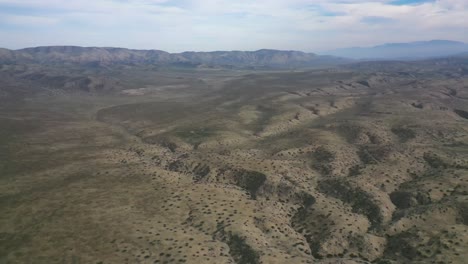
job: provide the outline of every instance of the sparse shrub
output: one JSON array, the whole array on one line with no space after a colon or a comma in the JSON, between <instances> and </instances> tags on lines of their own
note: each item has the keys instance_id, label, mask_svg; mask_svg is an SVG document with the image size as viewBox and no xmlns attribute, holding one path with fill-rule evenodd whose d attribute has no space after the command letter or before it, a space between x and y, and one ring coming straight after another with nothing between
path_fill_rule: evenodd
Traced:
<instances>
[{"instance_id":1,"label":"sparse shrub","mask_svg":"<svg viewBox=\"0 0 468 264\"><path fill-rule=\"evenodd\" d=\"M236 181L237 185L247 190L253 199L257 198L256 197L256 194L258 190L263 184L266 180L266 175L260 172L243 170L237 178Z\"/></svg>"},{"instance_id":2,"label":"sparse shrub","mask_svg":"<svg viewBox=\"0 0 468 264\"><path fill-rule=\"evenodd\" d=\"M195 180L198 181L202 179L210 173L210 168L208 165L199 163L196 167L192 170L195 176Z\"/></svg>"},{"instance_id":3,"label":"sparse shrub","mask_svg":"<svg viewBox=\"0 0 468 264\"><path fill-rule=\"evenodd\" d=\"M235 261L240 264L255 264L259 263L259 258L260 258L258 253L252 249L252 247L245 242L245 239L235 234L229 236L227 243L230 249L230 253Z\"/></svg>"},{"instance_id":4,"label":"sparse shrub","mask_svg":"<svg viewBox=\"0 0 468 264\"><path fill-rule=\"evenodd\" d=\"M330 164L329 163L333 161L334 161L335 157L334 153L331 152L324 147L320 145L312 154L312 167L318 171L323 174L328 175L332 173L332 168Z\"/></svg>"},{"instance_id":5,"label":"sparse shrub","mask_svg":"<svg viewBox=\"0 0 468 264\"><path fill-rule=\"evenodd\" d=\"M455 109L454 112L459 116L465 119L468 119L468 112L463 110L457 109Z\"/></svg>"},{"instance_id":6,"label":"sparse shrub","mask_svg":"<svg viewBox=\"0 0 468 264\"><path fill-rule=\"evenodd\" d=\"M449 167L440 157L435 154L426 152L425 154L424 152L423 158L432 168L439 169L445 169L448 167Z\"/></svg>"},{"instance_id":7,"label":"sparse shrub","mask_svg":"<svg viewBox=\"0 0 468 264\"><path fill-rule=\"evenodd\" d=\"M320 147L316 149L313 153L313 157L318 161L321 162L331 162L335 158L334 154L326 149L325 147L321 146Z\"/></svg>"},{"instance_id":8,"label":"sparse shrub","mask_svg":"<svg viewBox=\"0 0 468 264\"><path fill-rule=\"evenodd\" d=\"M392 202L397 208L401 209L405 209L415 205L416 200L415 199L413 196L413 194L409 192L397 191L390 194L390 198Z\"/></svg>"},{"instance_id":9,"label":"sparse shrub","mask_svg":"<svg viewBox=\"0 0 468 264\"><path fill-rule=\"evenodd\" d=\"M377 162L377 161L369 151L368 148L364 147L363 147L358 150L358 153L357 153L361 161L365 164L376 164Z\"/></svg>"},{"instance_id":10,"label":"sparse shrub","mask_svg":"<svg viewBox=\"0 0 468 264\"><path fill-rule=\"evenodd\" d=\"M383 220L379 207L374 201L372 197L362 189L353 187L346 182L335 179L330 179L332 180L321 181L318 186L321 191L331 196L339 199L351 205L354 212L364 215L368 218L371 224L371 228L374 229L380 226Z\"/></svg>"},{"instance_id":11,"label":"sparse shrub","mask_svg":"<svg viewBox=\"0 0 468 264\"><path fill-rule=\"evenodd\" d=\"M338 127L338 133L350 143L354 143L359 136L362 132L363 129L360 126L352 124L343 124Z\"/></svg>"},{"instance_id":12,"label":"sparse shrub","mask_svg":"<svg viewBox=\"0 0 468 264\"><path fill-rule=\"evenodd\" d=\"M303 192L302 194L301 194L304 207L307 208L314 204L316 201L315 196L314 198L311 194Z\"/></svg>"},{"instance_id":13,"label":"sparse shrub","mask_svg":"<svg viewBox=\"0 0 468 264\"><path fill-rule=\"evenodd\" d=\"M168 165L168 169L171 171L183 172L184 170L184 163L182 161L178 160L172 162Z\"/></svg>"},{"instance_id":14,"label":"sparse shrub","mask_svg":"<svg viewBox=\"0 0 468 264\"><path fill-rule=\"evenodd\" d=\"M241 264L260 264L260 257L259 253L254 250L245 240L246 239L242 237L229 231L226 232L223 223L217 223L217 229L213 236L224 242L228 245L230 254L236 263Z\"/></svg>"},{"instance_id":15,"label":"sparse shrub","mask_svg":"<svg viewBox=\"0 0 468 264\"><path fill-rule=\"evenodd\" d=\"M420 238L416 235L409 232L405 232L398 234L389 238L386 250L385 255L400 255L410 260L415 260L418 256L418 249L417 251L418 246L415 244Z\"/></svg>"},{"instance_id":16,"label":"sparse shrub","mask_svg":"<svg viewBox=\"0 0 468 264\"><path fill-rule=\"evenodd\" d=\"M392 133L393 133L399 137L400 141L405 142L416 137L416 133L412 130L408 128L402 127L395 127L391 129Z\"/></svg>"},{"instance_id":17,"label":"sparse shrub","mask_svg":"<svg viewBox=\"0 0 468 264\"><path fill-rule=\"evenodd\" d=\"M361 166L359 165L355 165L351 167L350 167L348 172L348 176L350 177L354 177L360 175L361 173Z\"/></svg>"},{"instance_id":18,"label":"sparse shrub","mask_svg":"<svg viewBox=\"0 0 468 264\"><path fill-rule=\"evenodd\" d=\"M160 143L161 146L167 148L172 152L175 152L177 148L177 145L174 143L170 141L166 140L161 140Z\"/></svg>"},{"instance_id":19,"label":"sparse shrub","mask_svg":"<svg viewBox=\"0 0 468 264\"><path fill-rule=\"evenodd\" d=\"M424 105L421 103L412 103L411 105L416 108L421 109L423 109Z\"/></svg>"},{"instance_id":20,"label":"sparse shrub","mask_svg":"<svg viewBox=\"0 0 468 264\"><path fill-rule=\"evenodd\" d=\"M364 146L360 147L357 153L361 161L365 164L375 164L384 160L390 154L391 150L388 146Z\"/></svg>"},{"instance_id":21,"label":"sparse shrub","mask_svg":"<svg viewBox=\"0 0 468 264\"><path fill-rule=\"evenodd\" d=\"M368 81L364 80L360 81L357 81L357 83L370 88L370 85Z\"/></svg>"}]
</instances>

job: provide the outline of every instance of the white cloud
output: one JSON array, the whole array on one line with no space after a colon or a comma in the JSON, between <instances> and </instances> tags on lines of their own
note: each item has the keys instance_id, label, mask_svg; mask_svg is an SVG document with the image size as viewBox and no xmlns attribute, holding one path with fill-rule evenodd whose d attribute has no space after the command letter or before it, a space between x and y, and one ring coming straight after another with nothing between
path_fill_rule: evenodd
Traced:
<instances>
[{"instance_id":1,"label":"white cloud","mask_svg":"<svg viewBox=\"0 0 468 264\"><path fill-rule=\"evenodd\" d=\"M0 0L0 22L7 25L0 27L0 38L4 40L7 35L20 34L22 32L12 32L8 25L21 25L21 30L29 30L26 36L10 40L2 44L12 48L36 45L63 44L120 46L136 48L156 48L171 51L194 50L275 48L283 49L324 50L338 47L379 44L383 42L392 42L442 38L468 41L466 17L468 17L468 0L439 0L417 5L392 5L389 0L372 1L368 0L256 0L109 0ZM2 6L14 7L11 12L1 11ZM40 26L43 34L35 34L35 29ZM23 13L15 13L15 10L23 10ZM376 23L379 21L388 21L388 23Z\"/></svg>"},{"instance_id":2,"label":"white cloud","mask_svg":"<svg viewBox=\"0 0 468 264\"><path fill-rule=\"evenodd\" d=\"M0 17L0 22L3 23L12 25L27 26L36 26L34 27L49 26L54 25L59 23L59 19L55 18L40 16L18 15L4 15Z\"/></svg>"}]
</instances>

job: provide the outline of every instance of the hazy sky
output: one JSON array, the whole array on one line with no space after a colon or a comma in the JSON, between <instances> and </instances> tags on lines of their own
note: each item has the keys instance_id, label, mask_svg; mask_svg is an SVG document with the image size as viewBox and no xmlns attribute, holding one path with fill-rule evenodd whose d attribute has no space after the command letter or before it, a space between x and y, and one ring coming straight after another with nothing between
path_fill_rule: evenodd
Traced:
<instances>
[{"instance_id":1,"label":"hazy sky","mask_svg":"<svg viewBox=\"0 0 468 264\"><path fill-rule=\"evenodd\" d=\"M25 47L47 45L113 46L143 49L159 49L173 52L189 50L201 51L214 50L254 50L264 48L301 50L306 51L322 51L341 47L374 45L389 42L403 42L419 40L446 39L468 42L468 0L438 0L434 1L414 0L381 0L377 1L355 0L160 0L0 0L0 47L16 49Z\"/></svg>"}]
</instances>

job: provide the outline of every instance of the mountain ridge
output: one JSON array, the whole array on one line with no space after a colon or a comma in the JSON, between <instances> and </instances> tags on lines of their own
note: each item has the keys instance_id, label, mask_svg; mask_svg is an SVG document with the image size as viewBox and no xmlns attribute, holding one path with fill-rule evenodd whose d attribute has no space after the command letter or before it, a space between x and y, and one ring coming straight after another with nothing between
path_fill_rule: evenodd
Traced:
<instances>
[{"instance_id":1,"label":"mountain ridge","mask_svg":"<svg viewBox=\"0 0 468 264\"><path fill-rule=\"evenodd\" d=\"M15 50L3 49L0 50L0 63L28 63L51 64L97 64L103 66L111 64L172 64L176 63L199 64L204 64L221 66L226 65L243 67L248 66L285 67L310 67L322 65L336 65L351 61L350 60L331 56L321 56L314 53L308 53L300 51L285 50L262 49L254 51L215 51L201 52L189 51L178 53L170 53L165 51L153 49L151 50L141 50L111 47L91 47L69 46L40 46Z\"/></svg>"},{"instance_id":2,"label":"mountain ridge","mask_svg":"<svg viewBox=\"0 0 468 264\"><path fill-rule=\"evenodd\" d=\"M91 66L132 65L174 65L194 67L201 65L220 67L226 66L230 67L299 68L311 68L335 66L361 60L413 60L452 56L468 53L468 45L462 42L446 40L432 40L430 41L419 41L407 43L388 43L371 47L358 47L339 49L319 54L315 53L291 50L262 49L251 51L232 50L228 51L219 50L215 51L188 51L172 53L156 49L134 49L115 47L52 46L40 46L13 50L0 47L0 64L19 64L24 63L60 65L65 64L71 64Z\"/></svg>"},{"instance_id":3,"label":"mountain ridge","mask_svg":"<svg viewBox=\"0 0 468 264\"><path fill-rule=\"evenodd\" d=\"M354 47L331 50L332 51L322 52L325 54L347 58L354 59L380 59L403 60L420 59L440 57L456 55L461 53L468 52L468 44L459 41L443 40L431 40L427 41L419 41L403 43L389 43L368 47Z\"/></svg>"}]
</instances>

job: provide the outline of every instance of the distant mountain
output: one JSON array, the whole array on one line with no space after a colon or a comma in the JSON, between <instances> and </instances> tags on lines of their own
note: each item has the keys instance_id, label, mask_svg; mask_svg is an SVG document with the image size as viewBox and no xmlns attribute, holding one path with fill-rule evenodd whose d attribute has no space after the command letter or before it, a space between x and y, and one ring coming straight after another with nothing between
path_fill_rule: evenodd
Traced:
<instances>
[{"instance_id":1,"label":"distant mountain","mask_svg":"<svg viewBox=\"0 0 468 264\"><path fill-rule=\"evenodd\" d=\"M457 54L456 57L459 57L468 58L468 52L464 52L464 53Z\"/></svg>"},{"instance_id":2,"label":"distant mountain","mask_svg":"<svg viewBox=\"0 0 468 264\"><path fill-rule=\"evenodd\" d=\"M355 59L388 59L392 60L401 59L419 59L439 57L449 56L459 54L464 52L468 52L468 44L461 42L442 40L434 40L430 41L423 41L407 43L393 43L372 47L359 47L340 49L327 52L323 54Z\"/></svg>"},{"instance_id":3,"label":"distant mountain","mask_svg":"<svg viewBox=\"0 0 468 264\"><path fill-rule=\"evenodd\" d=\"M321 56L311 53L306 53L298 51L285 51L264 49L256 51L230 51L196 52L170 53L158 50L136 50L121 48L84 47L70 46L46 46L44 47L39 47L16 50L0 49L0 63L27 63L50 64L67 64L96 65L105 66L115 64L146 64L150 65L173 64L202 64L220 66L251 67L273 67L278 68L307 67L328 66L346 63L351 60L326 56Z\"/></svg>"},{"instance_id":4,"label":"distant mountain","mask_svg":"<svg viewBox=\"0 0 468 264\"><path fill-rule=\"evenodd\" d=\"M254 52L238 51L227 51L205 52L185 52L177 55L177 57L187 60L194 63L212 64L221 65L243 65L247 66L254 65L269 65L276 66L284 65L288 66L301 65L306 65L318 59L318 56L312 53L306 53L298 51L283 51L262 49Z\"/></svg>"}]
</instances>

